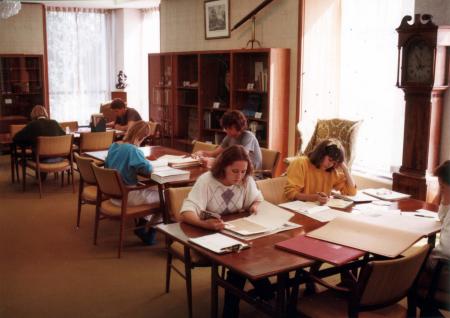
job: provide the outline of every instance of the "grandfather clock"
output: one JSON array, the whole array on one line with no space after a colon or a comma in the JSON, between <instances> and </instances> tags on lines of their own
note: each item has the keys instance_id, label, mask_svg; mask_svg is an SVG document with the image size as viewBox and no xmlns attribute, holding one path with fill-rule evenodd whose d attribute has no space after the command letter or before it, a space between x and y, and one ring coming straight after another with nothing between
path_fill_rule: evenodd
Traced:
<instances>
[{"instance_id":1,"label":"grandfather clock","mask_svg":"<svg viewBox=\"0 0 450 318\"><path fill-rule=\"evenodd\" d=\"M443 106L443 96L448 86L448 66L447 48L450 44L450 26L438 26L433 23L431 15L423 14L416 14L412 24L407 23L412 20L412 16L405 16L402 20L400 26L396 29L398 33L398 57L397 86L403 90L405 95L405 113L403 153L402 164L399 172L393 174L393 190L411 194L413 198L423 200L430 199L429 195L432 189L437 187L435 178L431 175L434 169L439 163L439 157L441 133Z\"/></svg>"}]
</instances>

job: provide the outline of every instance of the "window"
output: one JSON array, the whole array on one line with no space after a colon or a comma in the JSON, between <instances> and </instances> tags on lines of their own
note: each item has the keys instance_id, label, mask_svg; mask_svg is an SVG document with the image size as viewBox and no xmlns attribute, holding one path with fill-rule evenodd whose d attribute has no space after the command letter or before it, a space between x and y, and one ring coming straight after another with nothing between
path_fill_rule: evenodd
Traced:
<instances>
[{"instance_id":1,"label":"window","mask_svg":"<svg viewBox=\"0 0 450 318\"><path fill-rule=\"evenodd\" d=\"M363 1L355 0L335 0L323 1L305 0L304 48L303 57L301 126L305 141L308 141L317 119L338 117L353 120L363 120L358 136L355 161L352 170L358 170L378 175L391 177L392 168L401 165L403 142L404 103L402 90L396 87L397 61L397 34L395 30L400 24L402 17L413 12L413 0L398 1L380 0Z\"/></svg>"}]
</instances>

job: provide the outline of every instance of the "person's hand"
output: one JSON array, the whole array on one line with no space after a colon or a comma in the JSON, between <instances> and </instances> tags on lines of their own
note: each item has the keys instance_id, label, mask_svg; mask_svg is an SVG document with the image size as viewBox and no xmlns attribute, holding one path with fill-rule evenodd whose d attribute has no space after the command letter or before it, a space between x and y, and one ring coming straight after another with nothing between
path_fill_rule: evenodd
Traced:
<instances>
[{"instance_id":1,"label":"person's hand","mask_svg":"<svg viewBox=\"0 0 450 318\"><path fill-rule=\"evenodd\" d=\"M253 204L252 204L248 210L250 214L257 214L258 210L259 204L255 203Z\"/></svg>"},{"instance_id":2,"label":"person's hand","mask_svg":"<svg viewBox=\"0 0 450 318\"><path fill-rule=\"evenodd\" d=\"M316 195L316 201L317 201L322 205L326 203L329 199L328 195L323 192L318 192Z\"/></svg>"},{"instance_id":3,"label":"person's hand","mask_svg":"<svg viewBox=\"0 0 450 318\"><path fill-rule=\"evenodd\" d=\"M344 160L343 162L336 164L335 168L339 168L343 170L344 171L348 171L348 168Z\"/></svg>"},{"instance_id":4,"label":"person's hand","mask_svg":"<svg viewBox=\"0 0 450 318\"><path fill-rule=\"evenodd\" d=\"M208 219L204 221L206 228L217 231L221 230L225 228L225 225L223 221L222 220L214 219Z\"/></svg>"},{"instance_id":5,"label":"person's hand","mask_svg":"<svg viewBox=\"0 0 450 318\"><path fill-rule=\"evenodd\" d=\"M193 157L197 157L201 158L205 157L204 151L199 150L192 154Z\"/></svg>"}]
</instances>

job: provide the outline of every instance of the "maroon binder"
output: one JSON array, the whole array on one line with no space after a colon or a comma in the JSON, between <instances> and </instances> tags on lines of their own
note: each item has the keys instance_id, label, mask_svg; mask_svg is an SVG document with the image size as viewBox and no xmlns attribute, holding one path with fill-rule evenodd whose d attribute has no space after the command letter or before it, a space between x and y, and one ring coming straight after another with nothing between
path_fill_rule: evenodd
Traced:
<instances>
[{"instance_id":1,"label":"maroon binder","mask_svg":"<svg viewBox=\"0 0 450 318\"><path fill-rule=\"evenodd\" d=\"M348 262L356 259L364 255L366 252L356 249L336 244L305 236L304 234L285 241L280 242L275 245L276 247L293 253L327 262L336 265L342 265Z\"/></svg>"}]
</instances>

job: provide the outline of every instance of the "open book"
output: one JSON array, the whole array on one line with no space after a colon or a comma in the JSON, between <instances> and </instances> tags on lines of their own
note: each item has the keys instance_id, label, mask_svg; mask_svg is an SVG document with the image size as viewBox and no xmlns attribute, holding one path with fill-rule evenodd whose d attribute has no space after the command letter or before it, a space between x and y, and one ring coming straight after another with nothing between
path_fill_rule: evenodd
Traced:
<instances>
[{"instance_id":1,"label":"open book","mask_svg":"<svg viewBox=\"0 0 450 318\"><path fill-rule=\"evenodd\" d=\"M409 217L402 217L402 215L395 214L391 215L384 213L377 217L349 214L335 218L325 225L315 230L308 233L307 236L351 247L376 254L391 257L396 257L412 245L422 237L435 233L440 230L441 224L442 223L419 217L415 218Z\"/></svg>"},{"instance_id":2,"label":"open book","mask_svg":"<svg viewBox=\"0 0 450 318\"><path fill-rule=\"evenodd\" d=\"M330 208L329 206L323 205L319 205L313 202L307 202L296 200L298 201L292 201L280 204L278 205L286 209L288 209L307 216L316 220L320 222L327 222L333 219L338 216L348 214L344 212Z\"/></svg>"},{"instance_id":3,"label":"open book","mask_svg":"<svg viewBox=\"0 0 450 318\"><path fill-rule=\"evenodd\" d=\"M164 160L168 162L168 165L174 168L182 168L198 166L202 164L201 161L195 158L188 156L165 155L159 158L159 160Z\"/></svg>"},{"instance_id":4,"label":"open book","mask_svg":"<svg viewBox=\"0 0 450 318\"><path fill-rule=\"evenodd\" d=\"M247 244L234 239L220 233L212 234L203 236L196 238L189 238L189 241L213 252L221 254L229 252L239 251L244 248L248 248L250 246Z\"/></svg>"},{"instance_id":5,"label":"open book","mask_svg":"<svg viewBox=\"0 0 450 318\"><path fill-rule=\"evenodd\" d=\"M364 189L363 191L364 193L374 197L380 199L380 200L395 201L407 198L411 197L410 196L409 194L406 194L383 188L380 188L376 189Z\"/></svg>"},{"instance_id":6,"label":"open book","mask_svg":"<svg viewBox=\"0 0 450 318\"><path fill-rule=\"evenodd\" d=\"M190 172L185 170L175 169L168 166L161 166L159 167L155 167L151 175L151 179L161 184L163 184L169 182L174 182L178 181L189 180L190 176Z\"/></svg>"},{"instance_id":7,"label":"open book","mask_svg":"<svg viewBox=\"0 0 450 318\"><path fill-rule=\"evenodd\" d=\"M351 201L355 203L365 203L374 201L374 197L368 195L363 193L362 191L358 191L356 195L353 196L347 195L342 194L337 192L333 192L333 197L344 200Z\"/></svg>"},{"instance_id":8,"label":"open book","mask_svg":"<svg viewBox=\"0 0 450 318\"><path fill-rule=\"evenodd\" d=\"M284 226L294 214L293 213L280 208L266 201L261 202L257 213L246 217L229 221L225 223L225 229L227 230L244 236L273 231Z\"/></svg>"}]
</instances>

